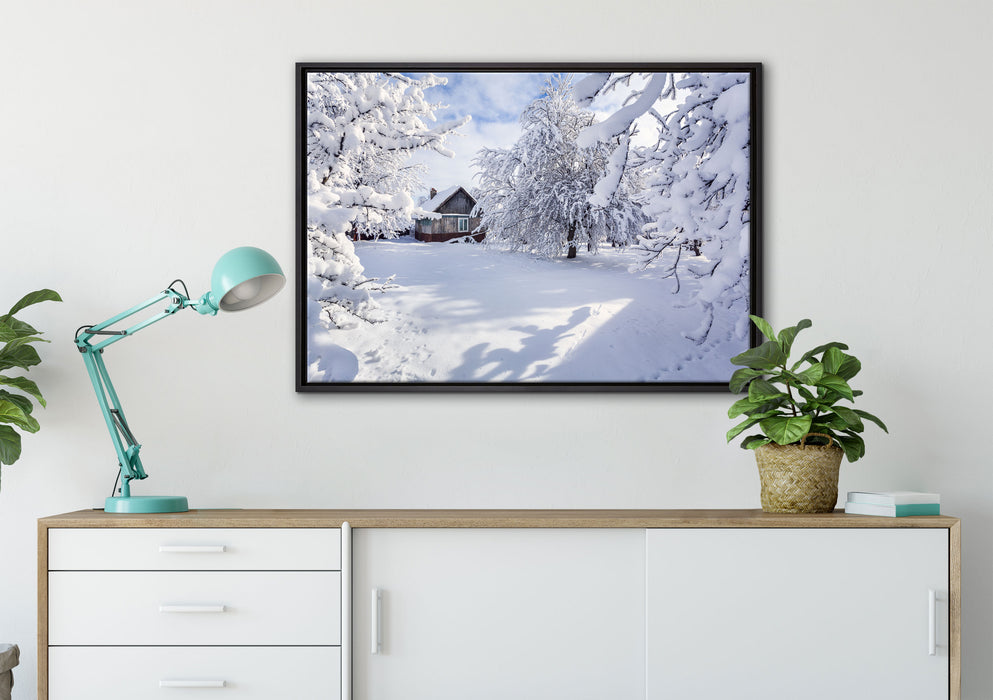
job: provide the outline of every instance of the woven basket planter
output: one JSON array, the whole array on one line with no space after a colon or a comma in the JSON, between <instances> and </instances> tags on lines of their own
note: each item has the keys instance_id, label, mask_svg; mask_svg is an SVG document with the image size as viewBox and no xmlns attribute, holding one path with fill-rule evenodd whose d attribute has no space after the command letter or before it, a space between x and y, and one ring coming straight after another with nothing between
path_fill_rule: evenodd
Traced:
<instances>
[{"instance_id":1,"label":"woven basket planter","mask_svg":"<svg viewBox=\"0 0 993 700\"><path fill-rule=\"evenodd\" d=\"M758 447L755 451L761 484L761 503L763 511L783 513L820 513L833 511L837 503L839 470L844 451L835 445L784 445L768 444Z\"/></svg>"}]
</instances>

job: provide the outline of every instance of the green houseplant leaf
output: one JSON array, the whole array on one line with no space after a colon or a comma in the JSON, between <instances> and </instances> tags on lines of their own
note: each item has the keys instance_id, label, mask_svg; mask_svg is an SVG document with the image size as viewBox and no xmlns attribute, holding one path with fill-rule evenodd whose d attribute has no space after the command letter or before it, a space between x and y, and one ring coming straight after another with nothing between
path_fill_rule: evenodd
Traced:
<instances>
[{"instance_id":1,"label":"green houseplant leaf","mask_svg":"<svg viewBox=\"0 0 993 700\"><path fill-rule=\"evenodd\" d=\"M0 371L15 368L26 369L36 365L40 364L41 360L36 350L30 345L21 345L10 347L13 344L9 343L2 349L0 349Z\"/></svg>"},{"instance_id":2,"label":"green houseplant leaf","mask_svg":"<svg viewBox=\"0 0 993 700\"><path fill-rule=\"evenodd\" d=\"M31 380L24 377L6 377L0 374L0 385L4 385L11 386L35 398L41 406L45 407L47 405L36 383Z\"/></svg>"},{"instance_id":3,"label":"green houseplant leaf","mask_svg":"<svg viewBox=\"0 0 993 700\"><path fill-rule=\"evenodd\" d=\"M801 331L812 326L812 322L808 319L803 319L795 326L784 329L778 334L777 338L784 353L788 356L791 352L792 346L797 335Z\"/></svg>"},{"instance_id":4,"label":"green houseplant leaf","mask_svg":"<svg viewBox=\"0 0 993 700\"><path fill-rule=\"evenodd\" d=\"M27 294L14 304L5 316L0 318L4 318L11 317L19 311L29 306L46 301L54 301L61 302L62 300L58 293L49 289L41 289Z\"/></svg>"},{"instance_id":5,"label":"green houseplant leaf","mask_svg":"<svg viewBox=\"0 0 993 700\"><path fill-rule=\"evenodd\" d=\"M756 347L746 351L732 358L731 362L736 365L742 365L752 369L773 371L788 359L777 340L769 340Z\"/></svg>"},{"instance_id":6,"label":"green houseplant leaf","mask_svg":"<svg viewBox=\"0 0 993 700\"><path fill-rule=\"evenodd\" d=\"M825 366L821 363L818 362L811 365L805 370L796 375L802 384L804 384L816 386L826 373Z\"/></svg>"},{"instance_id":7,"label":"green houseplant leaf","mask_svg":"<svg viewBox=\"0 0 993 700\"><path fill-rule=\"evenodd\" d=\"M884 423L880 419L873 415L863 410L857 409L853 409L856 414L862 418L871 422L875 424L883 430L883 431L888 433L888 429Z\"/></svg>"},{"instance_id":8,"label":"green houseplant leaf","mask_svg":"<svg viewBox=\"0 0 993 700\"><path fill-rule=\"evenodd\" d=\"M809 432L813 418L809 415L800 415L798 416L778 416L761 421L759 425L763 432L777 444L782 445L797 443Z\"/></svg>"},{"instance_id":9,"label":"green houseplant leaf","mask_svg":"<svg viewBox=\"0 0 993 700\"><path fill-rule=\"evenodd\" d=\"M761 370L746 368L737 369L732 375L729 383L729 387L732 393L738 393L743 390L752 379L764 376L765 372Z\"/></svg>"},{"instance_id":10,"label":"green houseplant leaf","mask_svg":"<svg viewBox=\"0 0 993 700\"><path fill-rule=\"evenodd\" d=\"M0 423L8 423L32 433L36 432L41 428L36 420L17 403L0 397Z\"/></svg>"},{"instance_id":11,"label":"green houseplant leaf","mask_svg":"<svg viewBox=\"0 0 993 700\"><path fill-rule=\"evenodd\" d=\"M853 392L851 388L845 380L839 376L834 374L825 374L815 385L820 388L823 388L836 393L842 397L850 400L854 400Z\"/></svg>"},{"instance_id":12,"label":"green houseplant leaf","mask_svg":"<svg viewBox=\"0 0 993 700\"><path fill-rule=\"evenodd\" d=\"M805 353L794 366L794 369L800 366L804 362L811 361L818 355L820 355L830 348L837 348L841 350L847 350L848 348L847 344L836 342L832 342L826 344L820 345Z\"/></svg>"},{"instance_id":13,"label":"green houseplant leaf","mask_svg":"<svg viewBox=\"0 0 993 700\"><path fill-rule=\"evenodd\" d=\"M769 402L778 401L783 394L776 386L766 379L758 378L750 383L748 387L748 395L751 400L757 402Z\"/></svg>"},{"instance_id":14,"label":"green houseplant leaf","mask_svg":"<svg viewBox=\"0 0 993 700\"><path fill-rule=\"evenodd\" d=\"M761 333L770 341L777 341L777 336L771 325L765 320L760 317L753 315L748 316Z\"/></svg>"},{"instance_id":15,"label":"green houseplant leaf","mask_svg":"<svg viewBox=\"0 0 993 700\"><path fill-rule=\"evenodd\" d=\"M19 458L21 451L21 437L14 429L7 425L0 425L0 464L12 464Z\"/></svg>"},{"instance_id":16,"label":"green houseplant leaf","mask_svg":"<svg viewBox=\"0 0 993 700\"><path fill-rule=\"evenodd\" d=\"M762 435L753 435L744 439L741 446L745 449L755 449L760 446L771 443L771 439Z\"/></svg>"}]
</instances>

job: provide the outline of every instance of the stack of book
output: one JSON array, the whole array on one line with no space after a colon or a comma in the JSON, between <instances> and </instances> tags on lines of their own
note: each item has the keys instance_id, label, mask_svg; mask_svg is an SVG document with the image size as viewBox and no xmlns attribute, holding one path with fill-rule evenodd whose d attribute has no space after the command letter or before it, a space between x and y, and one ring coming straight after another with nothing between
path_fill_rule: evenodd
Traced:
<instances>
[{"instance_id":1,"label":"stack of book","mask_svg":"<svg viewBox=\"0 0 993 700\"><path fill-rule=\"evenodd\" d=\"M940 515L940 494L905 491L875 492L848 492L845 512L851 514L870 515L894 517L930 515Z\"/></svg>"}]
</instances>

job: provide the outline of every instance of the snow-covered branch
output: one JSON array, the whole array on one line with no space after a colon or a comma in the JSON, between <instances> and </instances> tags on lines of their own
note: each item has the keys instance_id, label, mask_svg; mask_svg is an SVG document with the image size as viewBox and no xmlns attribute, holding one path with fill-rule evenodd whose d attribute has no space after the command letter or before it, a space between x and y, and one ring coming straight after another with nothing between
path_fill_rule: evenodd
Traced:
<instances>
[{"instance_id":1,"label":"snow-covered branch","mask_svg":"<svg viewBox=\"0 0 993 700\"><path fill-rule=\"evenodd\" d=\"M436 126L435 112L440 106L426 101L424 91L447 81L437 76L414 78L400 74L368 73L313 73L308 76L307 107L307 189L308 299L314 315L328 328L344 328L383 320L372 294L390 289L392 280L381 281L366 277L351 239L366 236L391 238L409 229L415 217L430 216L414 203L412 193L423 188L419 178L424 166L409 164L410 153L427 148L450 157L446 141L469 117Z\"/></svg>"},{"instance_id":2,"label":"snow-covered branch","mask_svg":"<svg viewBox=\"0 0 993 700\"><path fill-rule=\"evenodd\" d=\"M640 267L659 266L665 276L677 276L680 269L700 281L694 300L702 310L703 324L686 335L702 344L711 332L715 307L736 307L746 319L749 286L750 168L750 97L747 73L694 73L678 76L671 74L645 74L645 87L632 90L622 107L604 121L586 128L578 139L580 144L609 143L634 125L645 114L659 126L656 146L638 148L637 159L627 158L627 170L635 166L643 178L644 189L637 195L650 222L638 242L644 253ZM587 78L585 100L629 83L630 75ZM597 186L597 194L610 191L617 174L609 169ZM674 100L676 107L666 114L659 110L660 100ZM747 324L738 324L742 338L747 331ZM597 92L588 92L599 85Z\"/></svg>"}]
</instances>

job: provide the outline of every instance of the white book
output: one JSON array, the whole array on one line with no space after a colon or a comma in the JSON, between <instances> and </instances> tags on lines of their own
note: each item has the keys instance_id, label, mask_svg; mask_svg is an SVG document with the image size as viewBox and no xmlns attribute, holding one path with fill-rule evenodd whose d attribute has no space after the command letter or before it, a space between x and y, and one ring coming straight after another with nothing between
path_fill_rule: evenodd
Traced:
<instances>
[{"instance_id":1,"label":"white book","mask_svg":"<svg viewBox=\"0 0 993 700\"><path fill-rule=\"evenodd\" d=\"M940 494L909 491L860 492L859 491L848 492L847 501L853 503L859 503L879 505L936 504L940 504Z\"/></svg>"}]
</instances>

